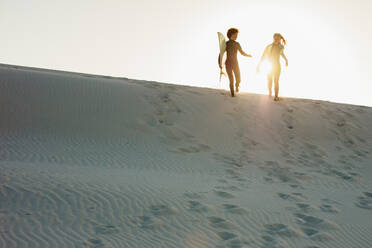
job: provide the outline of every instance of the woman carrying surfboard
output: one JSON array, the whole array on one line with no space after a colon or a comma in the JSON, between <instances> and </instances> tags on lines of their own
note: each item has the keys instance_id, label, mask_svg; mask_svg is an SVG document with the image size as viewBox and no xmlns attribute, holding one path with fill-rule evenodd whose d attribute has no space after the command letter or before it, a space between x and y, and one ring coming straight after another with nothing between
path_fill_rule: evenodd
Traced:
<instances>
[{"instance_id":1,"label":"woman carrying surfboard","mask_svg":"<svg viewBox=\"0 0 372 248\"><path fill-rule=\"evenodd\" d=\"M260 70L260 66L263 61L266 60L271 64L271 68L267 76L268 83L269 95L272 96L272 83L274 79L275 89L275 94L274 101L278 101L279 99L278 95L279 91L279 80L281 71L280 58L281 57L283 57L286 63L286 66L288 66L288 60L285 55L284 52L284 46L286 45L286 41L283 36L279 33L275 33L273 36L273 43L267 46L265 49L258 66L257 68L258 72Z\"/></svg>"},{"instance_id":2,"label":"woman carrying surfboard","mask_svg":"<svg viewBox=\"0 0 372 248\"><path fill-rule=\"evenodd\" d=\"M239 85L241 80L239 64L238 63L237 54L238 50L243 56L249 57L253 57L242 50L241 46L236 40L238 36L239 30L235 28L230 28L227 32L227 36L229 40L226 43L226 51L227 55L225 65L227 74L228 74L230 86L231 95L233 98L235 94L234 91L234 77L235 75L236 86L235 84L236 92L239 92ZM220 56L218 60L219 62L219 66L222 70L222 65L221 58Z\"/></svg>"}]
</instances>

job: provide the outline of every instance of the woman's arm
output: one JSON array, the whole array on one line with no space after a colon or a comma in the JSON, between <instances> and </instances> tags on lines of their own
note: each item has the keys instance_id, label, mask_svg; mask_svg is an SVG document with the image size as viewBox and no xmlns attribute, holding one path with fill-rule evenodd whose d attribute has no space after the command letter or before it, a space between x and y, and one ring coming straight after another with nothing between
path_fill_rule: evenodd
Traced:
<instances>
[{"instance_id":1,"label":"woman's arm","mask_svg":"<svg viewBox=\"0 0 372 248\"><path fill-rule=\"evenodd\" d=\"M262 62L266 57L270 48L270 45L266 47L261 57L259 64L263 63Z\"/></svg>"},{"instance_id":2,"label":"woman's arm","mask_svg":"<svg viewBox=\"0 0 372 248\"><path fill-rule=\"evenodd\" d=\"M286 63L286 66L288 66L288 60L283 51L281 54L281 55L284 59Z\"/></svg>"},{"instance_id":3,"label":"woman's arm","mask_svg":"<svg viewBox=\"0 0 372 248\"><path fill-rule=\"evenodd\" d=\"M256 70L257 70L258 73L260 71L260 67L263 61L266 57L269 49L269 46L267 46L264 51L259 62Z\"/></svg>"},{"instance_id":4,"label":"woman's arm","mask_svg":"<svg viewBox=\"0 0 372 248\"><path fill-rule=\"evenodd\" d=\"M240 53L244 56L248 57L252 57L252 55L245 53L242 49L239 43L238 44L238 49Z\"/></svg>"}]
</instances>

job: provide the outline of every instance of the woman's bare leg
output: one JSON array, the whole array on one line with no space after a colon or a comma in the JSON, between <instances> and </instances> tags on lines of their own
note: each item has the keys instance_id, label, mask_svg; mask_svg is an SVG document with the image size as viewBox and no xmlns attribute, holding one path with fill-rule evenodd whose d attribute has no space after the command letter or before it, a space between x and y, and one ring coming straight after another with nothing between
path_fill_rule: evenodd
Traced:
<instances>
[{"instance_id":1,"label":"woman's bare leg","mask_svg":"<svg viewBox=\"0 0 372 248\"><path fill-rule=\"evenodd\" d=\"M280 64L278 64L274 66L274 77L273 75L274 79L275 95L274 100L277 101L279 100L279 81L281 70Z\"/></svg>"},{"instance_id":2,"label":"woman's bare leg","mask_svg":"<svg viewBox=\"0 0 372 248\"><path fill-rule=\"evenodd\" d=\"M279 88L279 75L275 76L274 80L275 88L275 98L278 98Z\"/></svg>"},{"instance_id":3,"label":"woman's bare leg","mask_svg":"<svg viewBox=\"0 0 372 248\"><path fill-rule=\"evenodd\" d=\"M273 79L272 74L269 74L267 77L267 82L269 93L270 98L272 95L272 83Z\"/></svg>"}]
</instances>

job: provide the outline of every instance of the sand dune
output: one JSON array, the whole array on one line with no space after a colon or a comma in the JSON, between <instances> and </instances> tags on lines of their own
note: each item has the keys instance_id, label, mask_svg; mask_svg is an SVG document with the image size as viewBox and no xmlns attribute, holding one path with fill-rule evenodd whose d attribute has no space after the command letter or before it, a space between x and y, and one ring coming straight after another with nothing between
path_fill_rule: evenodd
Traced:
<instances>
[{"instance_id":1,"label":"sand dune","mask_svg":"<svg viewBox=\"0 0 372 248\"><path fill-rule=\"evenodd\" d=\"M236 98L231 98L227 91L183 86L136 80L5 65L0 65L0 247L233 247L320 247L372 247L372 108L312 100L285 98L277 103L263 95L242 93Z\"/></svg>"}]
</instances>

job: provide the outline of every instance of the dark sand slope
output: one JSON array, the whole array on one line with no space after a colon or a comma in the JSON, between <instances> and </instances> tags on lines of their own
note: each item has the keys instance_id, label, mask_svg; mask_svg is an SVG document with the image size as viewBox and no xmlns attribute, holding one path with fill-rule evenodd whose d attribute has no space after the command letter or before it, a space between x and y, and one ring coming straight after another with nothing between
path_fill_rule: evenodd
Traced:
<instances>
[{"instance_id":1,"label":"dark sand slope","mask_svg":"<svg viewBox=\"0 0 372 248\"><path fill-rule=\"evenodd\" d=\"M232 98L224 91L93 75L0 65L0 247L255 247L313 247L372 247L372 108L310 100L286 98L277 104L266 96L242 93L236 98Z\"/></svg>"}]
</instances>

